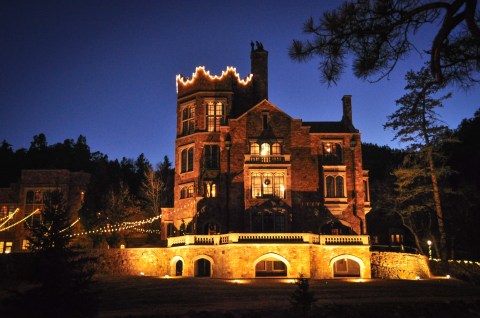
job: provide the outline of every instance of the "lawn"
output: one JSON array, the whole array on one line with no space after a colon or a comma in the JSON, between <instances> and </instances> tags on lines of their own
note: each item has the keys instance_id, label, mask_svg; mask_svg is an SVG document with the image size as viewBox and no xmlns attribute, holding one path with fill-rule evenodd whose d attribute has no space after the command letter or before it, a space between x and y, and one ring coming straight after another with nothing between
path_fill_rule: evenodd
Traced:
<instances>
[{"instance_id":1,"label":"lawn","mask_svg":"<svg viewBox=\"0 0 480 318\"><path fill-rule=\"evenodd\" d=\"M233 280L180 278L170 279L140 276L136 277L119 277L106 276L98 278L93 287L99 294L99 317L292 317L302 312L293 308L290 302L290 296L297 286L288 279ZM396 280L310 280L310 289L317 299L310 313L314 317L480 317L480 287L454 279L432 279L418 281Z\"/></svg>"}]
</instances>

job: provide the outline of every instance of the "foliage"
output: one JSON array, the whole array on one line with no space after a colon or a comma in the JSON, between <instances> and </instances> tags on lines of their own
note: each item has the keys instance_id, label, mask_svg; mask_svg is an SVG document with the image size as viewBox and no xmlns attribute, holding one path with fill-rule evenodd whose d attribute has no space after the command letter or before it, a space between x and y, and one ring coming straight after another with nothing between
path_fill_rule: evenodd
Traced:
<instances>
[{"instance_id":1,"label":"foliage","mask_svg":"<svg viewBox=\"0 0 480 318\"><path fill-rule=\"evenodd\" d=\"M451 97L451 93L438 98L432 96L444 87L436 83L431 82L429 72L425 67L418 72L409 71L406 76L407 84L405 89L409 92L396 101L398 108L393 114L388 116L388 120L384 127L395 131L395 139L408 144L408 150L409 154L403 166L393 172L396 178L397 210L404 221L409 220L408 225L404 222L414 234L418 245L418 234L411 225L413 213L423 211L429 208L429 203L432 202L432 209L436 215L436 223L428 225L437 229L439 238L438 242L440 246L436 249L440 251L442 259L446 259L447 247L447 234L445 229L443 212L440 195L441 189L439 179L451 170L439 164L440 153L439 147L446 139L448 128L441 124L435 109L442 107L442 100ZM425 181L428 177L430 183L418 182L419 178Z\"/></svg>"},{"instance_id":2,"label":"foliage","mask_svg":"<svg viewBox=\"0 0 480 318\"><path fill-rule=\"evenodd\" d=\"M432 25L438 24L436 32L432 37L430 47L426 52L430 57L430 68L433 79L437 82L453 81L463 87L468 87L480 80L476 76L480 70L480 27L480 17L476 7L477 1L467 0L443 1L411 0L367 0L363 1L347 1L334 10L325 12L316 24L312 17L304 25L303 32L311 36L307 41L295 40L289 49L290 58L299 61L306 61L318 56L320 60L319 67L323 81L329 84L338 82L345 68L347 57L353 56L353 72L359 78L378 81L391 73L398 62L406 57L413 50L418 52L425 49L415 47L414 39L417 32L430 29Z\"/></svg>"},{"instance_id":3,"label":"foliage","mask_svg":"<svg viewBox=\"0 0 480 318\"><path fill-rule=\"evenodd\" d=\"M94 295L89 292L88 288L93 274L92 259L85 257L69 248L71 228L66 206L61 192L55 191L44 194L44 206L41 213L41 220L32 224L29 229L30 233L28 238L34 259L34 268L38 271L33 277L33 281L41 284L24 292L18 292L6 301L7 316L12 315L19 317L29 317L33 315L37 317L91 317L95 315L96 301Z\"/></svg>"},{"instance_id":4,"label":"foliage","mask_svg":"<svg viewBox=\"0 0 480 318\"><path fill-rule=\"evenodd\" d=\"M296 288L292 294L291 293L290 301L293 306L300 309L302 311L303 317L307 317L308 313L311 309L312 305L318 300L315 298L314 293L310 290L309 279L302 275L295 281Z\"/></svg>"}]
</instances>

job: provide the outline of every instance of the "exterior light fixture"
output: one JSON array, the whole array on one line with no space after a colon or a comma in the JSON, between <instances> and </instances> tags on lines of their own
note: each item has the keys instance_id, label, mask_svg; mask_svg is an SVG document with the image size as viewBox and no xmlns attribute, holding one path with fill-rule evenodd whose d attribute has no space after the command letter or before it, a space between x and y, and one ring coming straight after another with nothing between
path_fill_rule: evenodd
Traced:
<instances>
[{"instance_id":1,"label":"exterior light fixture","mask_svg":"<svg viewBox=\"0 0 480 318\"><path fill-rule=\"evenodd\" d=\"M352 136L351 140L350 141L350 149L353 151L355 148L357 144L357 140L356 140L355 136Z\"/></svg>"},{"instance_id":2,"label":"exterior light fixture","mask_svg":"<svg viewBox=\"0 0 480 318\"><path fill-rule=\"evenodd\" d=\"M232 145L231 138L229 134L227 134L227 135L224 142L225 142L225 147L228 152L230 150Z\"/></svg>"},{"instance_id":3,"label":"exterior light fixture","mask_svg":"<svg viewBox=\"0 0 480 318\"><path fill-rule=\"evenodd\" d=\"M430 240L427 241L428 247L429 260L432 260L432 241Z\"/></svg>"}]
</instances>

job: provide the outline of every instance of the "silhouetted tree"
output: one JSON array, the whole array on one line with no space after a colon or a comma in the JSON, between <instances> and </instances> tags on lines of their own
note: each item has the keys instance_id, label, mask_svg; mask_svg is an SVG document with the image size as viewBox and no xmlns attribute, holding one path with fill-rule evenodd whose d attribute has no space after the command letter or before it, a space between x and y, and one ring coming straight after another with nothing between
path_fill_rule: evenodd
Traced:
<instances>
[{"instance_id":1,"label":"silhouetted tree","mask_svg":"<svg viewBox=\"0 0 480 318\"><path fill-rule=\"evenodd\" d=\"M467 88L479 80L476 76L480 70L480 18L476 0L433 1L421 0L380 0L366 1L346 1L336 9L324 13L316 23L312 17L305 23L303 31L312 38L304 41L295 39L289 50L290 57L297 61L305 61L317 56L320 60L319 67L323 81L329 84L338 82L346 64L345 60L353 56L353 70L356 77L377 81L389 75L400 60L404 58L413 50L426 50L422 48L418 49L414 43L414 36L418 31L437 25L426 52L430 57L429 66L432 80L441 84L447 79Z\"/></svg>"},{"instance_id":2,"label":"silhouetted tree","mask_svg":"<svg viewBox=\"0 0 480 318\"><path fill-rule=\"evenodd\" d=\"M310 290L309 279L302 276L295 281L296 288L291 295L291 302L294 307L300 309L303 317L307 317L310 310L312 306L317 300L314 295L314 293Z\"/></svg>"},{"instance_id":3,"label":"silhouetted tree","mask_svg":"<svg viewBox=\"0 0 480 318\"><path fill-rule=\"evenodd\" d=\"M68 216L68 209L63 199L62 193L58 191L44 193L44 206L43 206L40 220L29 227L30 234L28 238L30 242L30 248L35 258L33 268L37 273L33 276L34 281L39 282L40 286L18 293L6 301L5 315L9 317L88 317L94 316L96 311L96 299L88 290L93 272L91 264L93 259L84 257L80 254L70 249L69 244L71 240L71 223Z\"/></svg>"},{"instance_id":4,"label":"silhouetted tree","mask_svg":"<svg viewBox=\"0 0 480 318\"><path fill-rule=\"evenodd\" d=\"M402 142L408 143L409 157L417 157L411 161L413 165L408 164L398 171L397 179L404 183L407 179L410 186L415 184L415 180L421 176L422 168L431 181L431 189L418 187L417 190L423 193L428 190L433 193L434 208L439 236L440 251L442 259L446 259L447 247L447 236L444 223L444 219L440 196L439 176L446 171L436 166L435 157L439 154L438 147L447 130L446 126L440 124L436 108L442 107L442 101L450 97L450 93L438 98L431 97L444 87L441 85L431 84L429 72L425 67L418 72L409 71L406 76L407 84L405 88L409 92L396 101L398 108L396 112L388 116L388 120L384 127L395 131L394 139L398 139ZM412 170L412 176L408 176L408 172L404 168ZM406 188L398 187L398 191ZM424 164L419 166L419 162Z\"/></svg>"}]
</instances>

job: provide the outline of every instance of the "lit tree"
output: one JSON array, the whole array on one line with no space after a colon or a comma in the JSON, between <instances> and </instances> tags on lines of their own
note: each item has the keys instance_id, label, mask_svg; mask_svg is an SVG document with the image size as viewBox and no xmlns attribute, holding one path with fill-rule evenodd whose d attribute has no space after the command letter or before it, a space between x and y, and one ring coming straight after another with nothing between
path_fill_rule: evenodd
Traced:
<instances>
[{"instance_id":1,"label":"lit tree","mask_svg":"<svg viewBox=\"0 0 480 318\"><path fill-rule=\"evenodd\" d=\"M415 165L417 171L411 170L414 176L402 175L407 180L415 179L415 174L421 173L421 169L426 169L426 173L430 177L434 206L440 239L439 239L441 255L442 259L446 259L446 234L443 215L438 178L440 171L435 164L435 156L437 155L435 148L445 134L447 127L441 124L435 109L442 106L442 101L450 97L450 93L439 98L431 97L444 87L431 82L428 69L423 68L418 72L409 71L405 77L408 83L405 89L409 92L395 102L399 107L396 112L389 116L384 128L389 128L395 131L395 135L394 140L398 139L402 142L408 143L408 150L411 156L416 156L416 163L421 162L425 165L420 168Z\"/></svg>"},{"instance_id":2,"label":"lit tree","mask_svg":"<svg viewBox=\"0 0 480 318\"><path fill-rule=\"evenodd\" d=\"M466 88L479 81L476 76L480 70L480 18L476 0L431 1L425 0L360 0L345 2L335 10L325 12L316 24L311 17L304 25L303 32L313 37L306 41L294 40L289 50L290 57L297 61L306 61L318 56L320 60L319 64L322 80L329 84L338 82L346 65L345 59L353 55L353 69L355 76L364 79L377 81L389 75L395 67L398 61L406 57L413 50L422 52L423 48L417 48L414 43L414 35L421 30L436 24L439 25L436 33L432 37L430 47L425 51L430 57L430 71L435 82L443 83L447 78Z\"/></svg>"}]
</instances>

